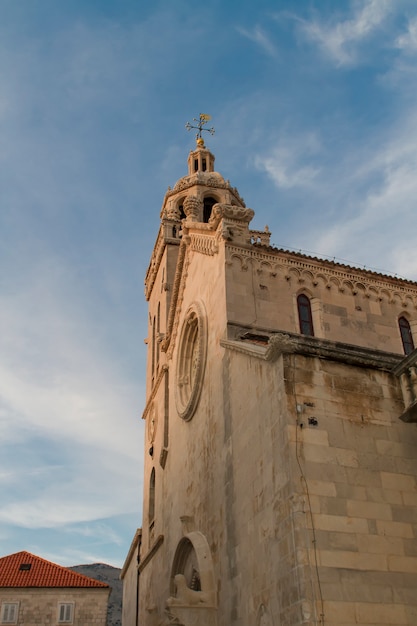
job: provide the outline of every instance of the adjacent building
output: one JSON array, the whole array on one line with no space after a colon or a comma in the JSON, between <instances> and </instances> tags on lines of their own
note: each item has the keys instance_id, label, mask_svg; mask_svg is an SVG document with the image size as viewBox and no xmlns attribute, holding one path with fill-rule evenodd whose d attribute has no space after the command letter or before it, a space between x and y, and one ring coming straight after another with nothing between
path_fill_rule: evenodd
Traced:
<instances>
[{"instance_id":1,"label":"adjacent building","mask_svg":"<svg viewBox=\"0 0 417 626\"><path fill-rule=\"evenodd\" d=\"M143 520L138 570L140 626L167 624L237 626L354 625L417 625L417 350L417 283L271 247L269 230L251 230L254 211L246 207L237 190L214 169L214 157L200 136L188 159L188 173L166 192L162 207L160 227L145 280L145 292L149 306L147 382ZM133 581L127 601L135 605L137 589Z\"/></svg>"},{"instance_id":2,"label":"adjacent building","mask_svg":"<svg viewBox=\"0 0 417 626\"><path fill-rule=\"evenodd\" d=\"M108 598L111 589L107 584L82 575L25 551L0 558L0 624L27 626L70 624L74 626L106 626Z\"/></svg>"}]
</instances>

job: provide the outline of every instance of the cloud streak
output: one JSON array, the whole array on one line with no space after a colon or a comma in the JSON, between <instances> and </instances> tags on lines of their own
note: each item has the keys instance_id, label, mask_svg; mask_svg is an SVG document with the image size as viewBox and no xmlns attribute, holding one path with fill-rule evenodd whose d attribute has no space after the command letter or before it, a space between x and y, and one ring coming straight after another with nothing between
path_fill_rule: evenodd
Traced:
<instances>
[{"instance_id":1,"label":"cloud streak","mask_svg":"<svg viewBox=\"0 0 417 626\"><path fill-rule=\"evenodd\" d=\"M338 66L348 66L358 62L358 48L360 44L370 38L380 28L392 9L391 0L367 0L356 4L352 18L338 21L333 18L329 21L315 20L301 22L300 28L306 37L317 44L324 54Z\"/></svg>"},{"instance_id":2,"label":"cloud streak","mask_svg":"<svg viewBox=\"0 0 417 626\"><path fill-rule=\"evenodd\" d=\"M264 53L272 58L276 58L279 54L275 45L268 36L264 30L258 24L251 30L249 30L239 26L236 27L236 29L241 35L254 43L259 46Z\"/></svg>"}]
</instances>

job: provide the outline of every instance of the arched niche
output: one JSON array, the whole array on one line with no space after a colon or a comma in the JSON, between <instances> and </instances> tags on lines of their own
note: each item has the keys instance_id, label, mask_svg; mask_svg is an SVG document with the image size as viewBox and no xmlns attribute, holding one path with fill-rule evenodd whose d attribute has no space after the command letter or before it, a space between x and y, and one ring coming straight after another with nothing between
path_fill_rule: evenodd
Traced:
<instances>
[{"instance_id":1,"label":"arched niche","mask_svg":"<svg viewBox=\"0 0 417 626\"><path fill-rule=\"evenodd\" d=\"M205 600L204 605L216 607L216 589L213 565L210 548L205 537L201 532L193 531L184 536L178 544L172 564L170 580L170 592L173 597L177 592L175 578L178 574L184 576L188 588L194 591L203 593Z\"/></svg>"}]
</instances>

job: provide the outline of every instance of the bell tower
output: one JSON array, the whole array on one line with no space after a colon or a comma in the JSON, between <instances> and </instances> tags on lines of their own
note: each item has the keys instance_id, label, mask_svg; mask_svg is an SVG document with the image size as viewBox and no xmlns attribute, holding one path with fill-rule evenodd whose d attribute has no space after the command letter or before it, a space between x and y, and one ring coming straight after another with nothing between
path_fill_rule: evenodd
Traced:
<instances>
[{"instance_id":1,"label":"bell tower","mask_svg":"<svg viewBox=\"0 0 417 626\"><path fill-rule=\"evenodd\" d=\"M270 232L249 229L255 211L246 207L237 190L214 169L214 157L202 137L209 116L201 115L196 121L196 144L188 156L186 172L165 194L160 215L160 225L144 284L148 306L146 422L142 528L136 592L130 599L141 617L123 626L278 626L299 626L400 624L406 626L416 625L417 545L416 509L417 437L416 429L417 359L417 283L270 246Z\"/></svg>"}]
</instances>

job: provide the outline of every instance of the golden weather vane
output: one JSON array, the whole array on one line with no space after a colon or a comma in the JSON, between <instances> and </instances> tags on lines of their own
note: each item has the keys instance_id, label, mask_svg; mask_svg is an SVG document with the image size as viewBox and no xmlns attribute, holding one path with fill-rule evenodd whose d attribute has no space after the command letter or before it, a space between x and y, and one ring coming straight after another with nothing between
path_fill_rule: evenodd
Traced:
<instances>
[{"instance_id":1,"label":"golden weather vane","mask_svg":"<svg viewBox=\"0 0 417 626\"><path fill-rule=\"evenodd\" d=\"M193 125L187 122L185 126L188 131L192 129L198 130L196 135L196 139L197 143L204 142L202 136L202 132L205 131L209 132L213 136L216 130L212 127L213 128L204 128L204 125L208 123L211 119L211 115L200 113L199 118L193 118L193 121L197 123L197 125Z\"/></svg>"}]
</instances>

